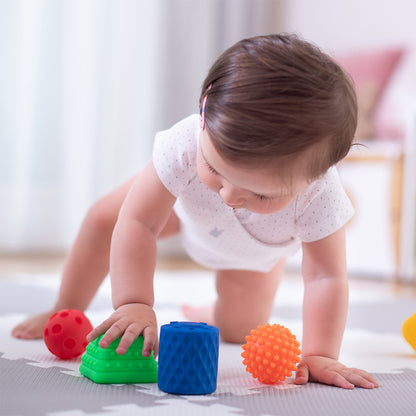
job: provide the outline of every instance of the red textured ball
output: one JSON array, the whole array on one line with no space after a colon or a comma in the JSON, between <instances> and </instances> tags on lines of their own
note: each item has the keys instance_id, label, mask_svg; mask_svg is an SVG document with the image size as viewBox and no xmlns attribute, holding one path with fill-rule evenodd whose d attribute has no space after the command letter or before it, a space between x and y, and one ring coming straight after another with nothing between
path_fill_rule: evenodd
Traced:
<instances>
[{"instance_id":1,"label":"red textured ball","mask_svg":"<svg viewBox=\"0 0 416 416\"><path fill-rule=\"evenodd\" d=\"M48 320L44 328L43 333L45 343L50 352L62 359L72 359L84 353L88 344L86 337L89 332L93 329L92 325L83 312L75 309L64 309L53 314Z\"/></svg>"},{"instance_id":2,"label":"red textured ball","mask_svg":"<svg viewBox=\"0 0 416 416\"><path fill-rule=\"evenodd\" d=\"M244 352L240 355L244 358L243 363L246 367L246 371L256 378L262 383L267 384L276 384L291 376L292 372L296 370L296 365L300 360L300 356L301 352L299 348L300 345L295 336L286 327L276 324L263 326L258 326L257 329L251 331L250 335L246 336L247 343L242 346Z\"/></svg>"}]
</instances>

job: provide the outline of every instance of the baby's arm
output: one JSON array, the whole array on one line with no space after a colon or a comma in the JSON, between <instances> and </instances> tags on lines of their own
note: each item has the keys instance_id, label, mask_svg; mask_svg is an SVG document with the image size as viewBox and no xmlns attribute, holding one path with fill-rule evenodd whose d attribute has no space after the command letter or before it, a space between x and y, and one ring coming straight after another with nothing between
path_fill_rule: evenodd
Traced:
<instances>
[{"instance_id":1,"label":"baby's arm","mask_svg":"<svg viewBox=\"0 0 416 416\"><path fill-rule=\"evenodd\" d=\"M362 370L348 368L338 362L338 358L346 321L348 305L348 286L345 253L345 231L343 227L333 234L319 241L303 244L303 256L302 271L305 285L303 309L303 337L302 360L298 367L296 378L296 384L304 384L309 380L351 389L355 386L367 388L377 387L378 383L370 374Z\"/></svg>"},{"instance_id":2,"label":"baby's arm","mask_svg":"<svg viewBox=\"0 0 416 416\"><path fill-rule=\"evenodd\" d=\"M89 341L106 332L99 345L105 348L118 337L122 336L117 352L121 354L125 353L130 345L142 333L144 337L143 356L149 356L154 348L157 355L157 325L156 318L153 308L154 302L153 281L156 259L156 245L157 237L164 227L168 219L176 199L162 184L151 161L142 172L138 174L122 206L113 234L110 257L110 271L112 290L112 299L115 312L106 320L92 331L88 338Z\"/></svg>"}]
</instances>

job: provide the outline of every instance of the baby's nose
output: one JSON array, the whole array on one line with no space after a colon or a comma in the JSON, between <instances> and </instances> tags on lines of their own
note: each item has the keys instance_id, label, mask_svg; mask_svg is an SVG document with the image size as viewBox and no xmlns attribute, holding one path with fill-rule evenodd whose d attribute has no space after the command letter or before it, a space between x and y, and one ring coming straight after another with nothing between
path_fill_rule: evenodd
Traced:
<instances>
[{"instance_id":1,"label":"baby's nose","mask_svg":"<svg viewBox=\"0 0 416 416\"><path fill-rule=\"evenodd\" d=\"M225 186L224 186L219 190L219 194L225 204L234 208L242 206L245 200L245 198L244 197L239 189L229 185Z\"/></svg>"}]
</instances>

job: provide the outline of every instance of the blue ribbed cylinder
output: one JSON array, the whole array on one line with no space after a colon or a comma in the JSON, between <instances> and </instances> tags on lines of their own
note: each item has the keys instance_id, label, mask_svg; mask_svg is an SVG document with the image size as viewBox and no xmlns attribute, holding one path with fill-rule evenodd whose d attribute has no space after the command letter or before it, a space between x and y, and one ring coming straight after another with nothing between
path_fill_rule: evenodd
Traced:
<instances>
[{"instance_id":1,"label":"blue ribbed cylinder","mask_svg":"<svg viewBox=\"0 0 416 416\"><path fill-rule=\"evenodd\" d=\"M219 332L218 328L203 323L183 322L172 322L168 325L162 325L160 333L159 360L158 361L158 383L159 389L169 393L188 395L208 394L215 391L217 384L219 341Z\"/></svg>"}]
</instances>

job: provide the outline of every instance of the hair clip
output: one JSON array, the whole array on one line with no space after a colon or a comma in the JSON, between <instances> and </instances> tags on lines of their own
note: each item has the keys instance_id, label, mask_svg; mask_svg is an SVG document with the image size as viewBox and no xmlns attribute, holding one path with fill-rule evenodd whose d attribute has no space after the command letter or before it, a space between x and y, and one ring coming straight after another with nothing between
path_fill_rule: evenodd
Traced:
<instances>
[{"instance_id":1,"label":"hair clip","mask_svg":"<svg viewBox=\"0 0 416 416\"><path fill-rule=\"evenodd\" d=\"M200 127L202 131L205 127L205 110L207 98L207 93L206 94L203 99L200 112ZM212 83L208 86L207 91L208 92L211 88L212 87Z\"/></svg>"}]
</instances>

